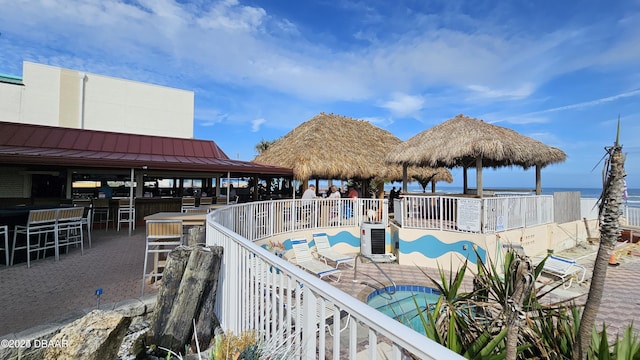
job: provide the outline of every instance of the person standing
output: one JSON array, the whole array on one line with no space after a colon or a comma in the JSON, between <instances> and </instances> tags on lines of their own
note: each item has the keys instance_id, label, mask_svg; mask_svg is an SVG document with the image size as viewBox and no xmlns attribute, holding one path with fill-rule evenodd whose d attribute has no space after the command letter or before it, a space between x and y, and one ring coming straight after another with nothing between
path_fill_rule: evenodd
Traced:
<instances>
[{"instance_id":1,"label":"person standing","mask_svg":"<svg viewBox=\"0 0 640 360\"><path fill-rule=\"evenodd\" d=\"M315 189L316 191L315 185L309 185L309 186L304 192L302 196L302 199L312 199L316 198L316 194Z\"/></svg>"},{"instance_id":2,"label":"person standing","mask_svg":"<svg viewBox=\"0 0 640 360\"><path fill-rule=\"evenodd\" d=\"M331 205L330 206L330 218L333 219L338 217L339 215L339 207L340 203L339 198L340 200L341 196L340 192L337 187L338 186L332 185L329 189L330 192L327 198L334 201L330 201Z\"/></svg>"},{"instance_id":3,"label":"person standing","mask_svg":"<svg viewBox=\"0 0 640 360\"><path fill-rule=\"evenodd\" d=\"M310 221L313 217L313 210L314 204L313 199L317 198L315 190L316 190L315 185L310 185L304 192L302 196L302 210L303 212L301 218L306 221Z\"/></svg>"},{"instance_id":4,"label":"person standing","mask_svg":"<svg viewBox=\"0 0 640 360\"><path fill-rule=\"evenodd\" d=\"M329 198L331 199L336 198L341 198L341 195L338 189L335 185L333 185L330 187L330 191L331 191L328 197Z\"/></svg>"},{"instance_id":5,"label":"person standing","mask_svg":"<svg viewBox=\"0 0 640 360\"><path fill-rule=\"evenodd\" d=\"M358 191L354 188L356 187L350 186L349 189L347 196L353 199L358 197Z\"/></svg>"},{"instance_id":6,"label":"person standing","mask_svg":"<svg viewBox=\"0 0 640 360\"><path fill-rule=\"evenodd\" d=\"M111 199L113 194L113 190L112 189L108 184L106 180L102 180L101 182L101 186L98 190L99 194L98 198L102 198Z\"/></svg>"},{"instance_id":7,"label":"person standing","mask_svg":"<svg viewBox=\"0 0 640 360\"><path fill-rule=\"evenodd\" d=\"M348 189L347 197L348 197L352 200L346 203L345 204L345 218L349 218L353 216L353 204L356 200L358 197L358 193L354 186L349 186Z\"/></svg>"}]
</instances>

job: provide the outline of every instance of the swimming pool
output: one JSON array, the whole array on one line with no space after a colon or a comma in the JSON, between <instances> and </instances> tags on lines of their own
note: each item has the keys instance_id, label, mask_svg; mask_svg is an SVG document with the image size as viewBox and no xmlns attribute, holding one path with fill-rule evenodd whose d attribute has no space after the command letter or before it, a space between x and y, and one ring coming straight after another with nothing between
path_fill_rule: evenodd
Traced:
<instances>
[{"instance_id":1,"label":"swimming pool","mask_svg":"<svg viewBox=\"0 0 640 360\"><path fill-rule=\"evenodd\" d=\"M424 328L420 319L416 305L413 298L414 297L420 309L423 311L434 305L440 297L440 291L429 287L410 285L397 285L395 293L392 295L386 292L393 290L393 287L388 287L374 291L367 298L367 304L388 316L395 319L419 332L424 334Z\"/></svg>"}]
</instances>

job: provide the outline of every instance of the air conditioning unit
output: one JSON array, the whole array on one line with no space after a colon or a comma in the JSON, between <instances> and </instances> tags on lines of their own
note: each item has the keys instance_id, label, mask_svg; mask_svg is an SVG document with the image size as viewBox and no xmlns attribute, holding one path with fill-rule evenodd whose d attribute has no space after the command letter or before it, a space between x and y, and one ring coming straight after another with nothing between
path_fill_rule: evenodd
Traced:
<instances>
[{"instance_id":1,"label":"air conditioning unit","mask_svg":"<svg viewBox=\"0 0 640 360\"><path fill-rule=\"evenodd\" d=\"M385 240L385 234L386 228L385 224L377 222L363 222L361 226L360 238L361 242L361 247L360 251L362 255L376 262L391 262L396 260L396 256L385 252L386 243Z\"/></svg>"}]
</instances>

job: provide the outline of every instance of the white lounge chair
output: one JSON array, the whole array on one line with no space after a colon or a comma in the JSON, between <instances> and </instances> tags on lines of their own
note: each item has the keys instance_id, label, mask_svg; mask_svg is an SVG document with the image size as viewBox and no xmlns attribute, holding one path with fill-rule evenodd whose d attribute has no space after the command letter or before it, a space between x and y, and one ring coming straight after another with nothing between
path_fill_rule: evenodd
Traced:
<instances>
[{"instance_id":1,"label":"white lounge chair","mask_svg":"<svg viewBox=\"0 0 640 360\"><path fill-rule=\"evenodd\" d=\"M322 301L324 306L321 305L321 300L318 299L316 311L316 324L318 324L318 331L323 324L331 336L333 336L335 327L333 324L337 321L340 321L340 314L334 305L326 301ZM303 313L298 311L297 307L293 306L291 308L291 318L295 324L303 324L304 320ZM341 328L338 322L338 327L339 333L343 331L349 326L350 314L348 314L344 325ZM324 314L321 312L324 307ZM337 312L338 316L335 316Z\"/></svg>"},{"instance_id":2,"label":"white lounge chair","mask_svg":"<svg viewBox=\"0 0 640 360\"><path fill-rule=\"evenodd\" d=\"M355 261L355 257L342 254L338 252L332 250L329 241L328 237L326 233L317 233L312 235L314 240L317 254L326 264L328 259L332 261L336 264L335 268L338 268L340 264L345 264L352 263L352 268Z\"/></svg>"},{"instance_id":3,"label":"white lounge chair","mask_svg":"<svg viewBox=\"0 0 640 360\"><path fill-rule=\"evenodd\" d=\"M552 255L545 260L543 272L559 277L560 277L563 282L563 288L569 288L571 285L575 275L577 283L584 282L586 275L586 270L584 266L577 264L575 260ZM581 276L578 274L582 272ZM567 277L569 280L567 283Z\"/></svg>"},{"instance_id":4,"label":"white lounge chair","mask_svg":"<svg viewBox=\"0 0 640 360\"><path fill-rule=\"evenodd\" d=\"M307 271L316 275L322 278L326 276L333 276L338 281L340 280L341 272L339 269L334 268L319 260L313 258L306 239L294 239L292 242L292 246L294 251L296 264Z\"/></svg>"},{"instance_id":5,"label":"white lounge chair","mask_svg":"<svg viewBox=\"0 0 640 360\"><path fill-rule=\"evenodd\" d=\"M260 261L258 257L251 255L247 260L247 262L251 276L260 284L264 285L268 288L277 288L282 287L287 290L294 292L298 289L302 288L302 284L284 275L279 269L272 266L265 262Z\"/></svg>"}]
</instances>

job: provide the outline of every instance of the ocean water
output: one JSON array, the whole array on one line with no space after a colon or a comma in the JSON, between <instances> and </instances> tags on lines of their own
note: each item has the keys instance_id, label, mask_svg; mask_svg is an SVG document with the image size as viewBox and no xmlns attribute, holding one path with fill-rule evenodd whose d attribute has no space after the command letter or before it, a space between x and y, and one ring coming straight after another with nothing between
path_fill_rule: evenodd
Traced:
<instances>
[{"instance_id":1,"label":"ocean water","mask_svg":"<svg viewBox=\"0 0 640 360\"><path fill-rule=\"evenodd\" d=\"M543 195L551 195L556 192L573 192L577 191L581 193L581 198L593 198L597 199L601 196L602 188L572 188L568 187L564 188L550 187L543 187ZM625 203L630 207L640 208L640 188L628 188ZM462 193L462 187L442 185L437 184L436 189L436 193L445 194L458 194ZM420 184L414 181L409 183L407 187L409 193L422 193L423 190ZM394 187L401 190L402 184L398 182L384 184L384 189L387 193ZM326 179L319 182L319 192L325 192L328 186ZM341 187L341 182L338 180L334 180L333 184ZM429 194L431 190L431 184L428 184L426 190ZM342 183L343 188L347 183ZM521 189L524 187L520 187L517 189Z\"/></svg>"},{"instance_id":2,"label":"ocean water","mask_svg":"<svg viewBox=\"0 0 640 360\"><path fill-rule=\"evenodd\" d=\"M594 188L543 188L543 195L551 195L556 192L573 192L577 191L581 193L581 198L593 198L597 199L601 196L602 189ZM625 202L629 207L635 207L640 208L640 189L627 189L627 194ZM448 186L442 186L436 185L436 193L449 194L462 193L462 187ZM422 187L416 182L408 183L408 191L418 193L422 192ZM385 191L390 191L394 185L398 190L399 186L396 184L385 184ZM430 183L427 187L427 192L431 191L431 186Z\"/></svg>"}]
</instances>

